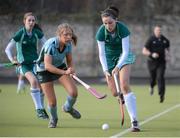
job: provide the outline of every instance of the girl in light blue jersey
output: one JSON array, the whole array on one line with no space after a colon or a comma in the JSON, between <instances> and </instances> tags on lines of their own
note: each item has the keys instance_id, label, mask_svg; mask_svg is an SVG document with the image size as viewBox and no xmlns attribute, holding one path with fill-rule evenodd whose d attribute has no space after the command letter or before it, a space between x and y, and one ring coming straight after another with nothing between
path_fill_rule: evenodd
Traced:
<instances>
[{"instance_id":1,"label":"girl in light blue jersey","mask_svg":"<svg viewBox=\"0 0 180 138\"><path fill-rule=\"evenodd\" d=\"M136 109L136 98L134 94L131 90L129 85L130 73L131 64L133 64L135 60L135 55L131 52L130 48L129 39L130 33L127 27L121 22L117 21L118 16L119 12L117 8L115 7L110 7L106 9L101 13L101 16L103 24L98 30L96 35L96 39L98 44L99 52L99 56L102 67L107 81L108 87L109 87L111 91L113 96L116 97L117 95L115 84L113 77L112 78L113 74L118 74L122 93L123 93L126 107L130 117L132 126L132 132L136 132L140 131L138 124Z\"/></svg>"},{"instance_id":2,"label":"girl in light blue jersey","mask_svg":"<svg viewBox=\"0 0 180 138\"><path fill-rule=\"evenodd\" d=\"M51 118L48 127L51 128L55 128L57 125L58 120L57 109L57 105L55 93L54 88L54 81L56 80L63 85L66 90L68 94L67 99L65 103L62 107L63 111L70 114L73 118L77 119L81 118L81 116L79 112L75 109L73 107L76 101L78 95L77 90L75 83L71 77L70 76L70 75L75 73L72 58L72 43L76 44L77 38L74 34L73 30L69 24L62 24L58 26L57 32L57 36L49 39L46 42L41 50L39 57L37 61L37 74L39 81L41 84L42 89L46 96L48 101L48 107L50 114Z\"/></svg>"}]
</instances>

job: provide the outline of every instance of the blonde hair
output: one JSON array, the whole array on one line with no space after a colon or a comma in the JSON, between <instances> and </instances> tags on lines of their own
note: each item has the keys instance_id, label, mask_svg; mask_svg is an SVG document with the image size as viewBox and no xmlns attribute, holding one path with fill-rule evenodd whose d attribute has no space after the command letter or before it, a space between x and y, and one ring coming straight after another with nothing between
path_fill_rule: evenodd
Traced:
<instances>
[{"instance_id":1,"label":"blonde hair","mask_svg":"<svg viewBox=\"0 0 180 138\"><path fill-rule=\"evenodd\" d=\"M63 32L65 30L71 30L72 34L72 39L75 46L76 46L77 42L77 36L75 35L73 30L71 26L67 23L62 23L64 24L60 24L57 29L56 33L59 37Z\"/></svg>"},{"instance_id":2,"label":"blonde hair","mask_svg":"<svg viewBox=\"0 0 180 138\"><path fill-rule=\"evenodd\" d=\"M36 18L34 14L32 12L28 12L24 14L23 22L24 21L25 23L25 19L26 20L28 16L33 16L35 18L35 22L36 22ZM38 30L42 31L42 29L39 24L35 23L34 28L38 29Z\"/></svg>"},{"instance_id":3,"label":"blonde hair","mask_svg":"<svg viewBox=\"0 0 180 138\"><path fill-rule=\"evenodd\" d=\"M25 21L28 16L34 16L35 17L32 12L28 12L24 14L23 22L24 21Z\"/></svg>"}]
</instances>

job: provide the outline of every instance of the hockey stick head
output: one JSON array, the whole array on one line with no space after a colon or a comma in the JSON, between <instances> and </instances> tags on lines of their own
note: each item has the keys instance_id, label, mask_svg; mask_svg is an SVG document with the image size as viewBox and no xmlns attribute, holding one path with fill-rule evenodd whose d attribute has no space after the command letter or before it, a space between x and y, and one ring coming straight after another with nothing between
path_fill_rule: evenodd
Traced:
<instances>
[{"instance_id":1,"label":"hockey stick head","mask_svg":"<svg viewBox=\"0 0 180 138\"><path fill-rule=\"evenodd\" d=\"M122 114L121 122L121 126L125 125L124 124L124 108L123 103L120 108L122 109L120 109L121 111L121 116Z\"/></svg>"},{"instance_id":2,"label":"hockey stick head","mask_svg":"<svg viewBox=\"0 0 180 138\"><path fill-rule=\"evenodd\" d=\"M91 87L87 89L89 90L88 91L97 98L100 99L104 99L107 95L106 94L102 95L96 91L97 90Z\"/></svg>"}]
</instances>

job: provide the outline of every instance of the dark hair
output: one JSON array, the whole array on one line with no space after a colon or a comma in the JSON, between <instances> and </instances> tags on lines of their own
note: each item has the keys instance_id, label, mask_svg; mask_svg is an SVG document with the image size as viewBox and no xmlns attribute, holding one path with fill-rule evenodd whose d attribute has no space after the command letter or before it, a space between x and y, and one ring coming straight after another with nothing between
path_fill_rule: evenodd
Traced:
<instances>
[{"instance_id":1,"label":"dark hair","mask_svg":"<svg viewBox=\"0 0 180 138\"><path fill-rule=\"evenodd\" d=\"M77 39L78 39L76 35L73 33L72 35L72 39L75 46L77 45Z\"/></svg>"},{"instance_id":2,"label":"dark hair","mask_svg":"<svg viewBox=\"0 0 180 138\"><path fill-rule=\"evenodd\" d=\"M39 30L42 31L43 31L39 24L35 23L34 28Z\"/></svg>"},{"instance_id":3,"label":"dark hair","mask_svg":"<svg viewBox=\"0 0 180 138\"><path fill-rule=\"evenodd\" d=\"M109 7L105 9L105 10L101 12L101 17L106 17L110 16L114 19L117 19L119 14L119 10L114 6L109 6Z\"/></svg>"}]
</instances>

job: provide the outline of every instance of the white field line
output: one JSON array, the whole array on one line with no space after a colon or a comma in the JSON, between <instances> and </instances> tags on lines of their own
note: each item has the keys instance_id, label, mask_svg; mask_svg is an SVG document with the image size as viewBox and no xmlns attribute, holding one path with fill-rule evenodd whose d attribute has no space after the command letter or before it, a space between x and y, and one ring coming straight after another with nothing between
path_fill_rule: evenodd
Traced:
<instances>
[{"instance_id":1,"label":"white field line","mask_svg":"<svg viewBox=\"0 0 180 138\"><path fill-rule=\"evenodd\" d=\"M164 111L157 114L151 117L150 117L139 123L139 127L140 126L151 121L152 120L153 120L169 112L175 109L180 107L180 104L178 104L174 106L165 110ZM131 131L131 128L127 129L121 132L110 137L111 138L115 138L120 137L127 133Z\"/></svg>"}]
</instances>

